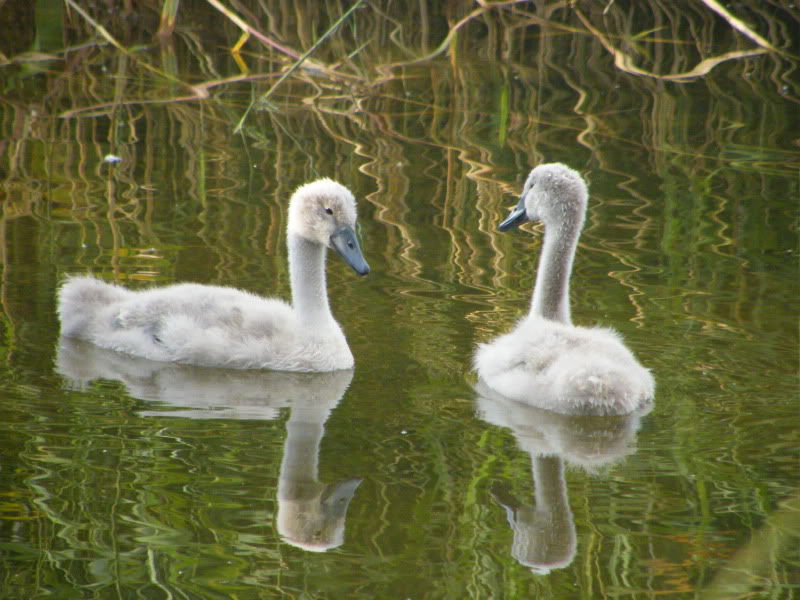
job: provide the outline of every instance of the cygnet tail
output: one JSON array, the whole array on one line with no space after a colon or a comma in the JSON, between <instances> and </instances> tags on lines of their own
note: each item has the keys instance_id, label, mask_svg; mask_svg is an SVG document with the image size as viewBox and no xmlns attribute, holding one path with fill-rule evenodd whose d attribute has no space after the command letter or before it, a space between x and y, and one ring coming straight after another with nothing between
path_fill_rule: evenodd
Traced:
<instances>
[{"instance_id":1,"label":"cygnet tail","mask_svg":"<svg viewBox=\"0 0 800 600\"><path fill-rule=\"evenodd\" d=\"M596 364L585 368L579 368L562 376L560 383L562 397L572 408L571 412L582 414L611 415L623 415L632 413L648 402L653 397L654 387L652 377L648 371L639 365L631 365L627 371L611 365Z\"/></svg>"},{"instance_id":2,"label":"cygnet tail","mask_svg":"<svg viewBox=\"0 0 800 600\"><path fill-rule=\"evenodd\" d=\"M93 320L97 318L98 312L105 307L128 298L131 293L123 288L105 282L90 276L75 276L67 279L58 292L58 313L61 324L61 334L68 337L86 337L88 331Z\"/></svg>"}]
</instances>

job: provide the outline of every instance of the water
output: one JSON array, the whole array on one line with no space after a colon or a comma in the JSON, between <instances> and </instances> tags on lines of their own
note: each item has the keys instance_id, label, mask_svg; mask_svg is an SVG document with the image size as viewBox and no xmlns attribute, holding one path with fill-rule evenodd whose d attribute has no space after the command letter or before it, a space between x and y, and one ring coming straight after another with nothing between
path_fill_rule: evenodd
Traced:
<instances>
[{"instance_id":1,"label":"water","mask_svg":"<svg viewBox=\"0 0 800 600\"><path fill-rule=\"evenodd\" d=\"M411 9L418 27L402 26L405 8L363 9L314 56L329 65L369 40L342 68L350 79L303 69L272 96L275 110L252 110L241 135L230 135L254 93L263 93L276 78L216 86L205 101L167 101L190 92L141 66L144 60L182 81L205 82L239 73L229 49L239 36L211 6L182 7L173 45L126 55L85 43L93 30L84 20L62 13L63 29L36 29L41 53L71 47L64 60L3 66L0 255L0 598L139 598L797 598L800 584L797 371L797 226L798 180L796 60L772 53L723 62L701 78L677 83L617 70L597 37L530 25L531 6L476 15L445 53L414 65L386 67L433 50L465 12L433 5ZM223 284L287 298L289 293L284 233L286 200L298 184L328 175L351 187L359 202L362 246L373 273L361 280L333 255L328 266L330 301L356 356L355 372L307 376L200 369L142 361L59 339L54 294L64 274L91 272L136 288L180 280ZM568 418L477 395L469 363L476 344L507 330L527 309L541 238L536 228L501 235L497 229L531 165L560 160L582 171L590 182L590 208L572 279L573 321L615 327L658 381L654 410L624 418ZM606 15L584 14L626 48L655 73L685 72L712 50L667 42L693 24L697 37L721 53L745 45L724 22L701 12L669 14L657 6L628 15L616 2ZM295 48L307 48L325 29L300 2L267 32ZM127 46L148 42L159 6L139 16L95 14ZM252 73L276 72L286 63L251 40L242 57ZM776 7L747 13L751 26L778 33L794 16ZM539 14L572 29L585 26L576 12ZM7 57L30 49L21 25L18 46L2 48ZM661 19L660 41L634 37Z\"/></svg>"}]
</instances>

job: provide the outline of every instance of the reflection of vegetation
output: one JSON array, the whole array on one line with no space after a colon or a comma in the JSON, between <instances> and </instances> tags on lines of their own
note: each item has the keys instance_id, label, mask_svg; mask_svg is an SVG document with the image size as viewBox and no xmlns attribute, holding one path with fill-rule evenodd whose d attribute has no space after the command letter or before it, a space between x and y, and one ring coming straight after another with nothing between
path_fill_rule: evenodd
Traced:
<instances>
[{"instance_id":1,"label":"reflection of vegetation","mask_svg":"<svg viewBox=\"0 0 800 600\"><path fill-rule=\"evenodd\" d=\"M779 581L780 577L776 570L777 557L786 554L788 548L793 547L795 555L800 545L800 496L796 491L793 496L783 501L775 512L769 516L764 525L756 531L748 544L737 552L717 574L709 587L703 595L703 599L712 600L750 595L752 588L756 586L769 590L771 583Z\"/></svg>"},{"instance_id":2,"label":"reflection of vegetation","mask_svg":"<svg viewBox=\"0 0 800 600\"><path fill-rule=\"evenodd\" d=\"M742 166L762 172L790 173L794 155L759 156L751 140L789 142L787 100L798 93L787 74L796 66L791 58L778 52L725 64L734 77L704 78L714 110L687 86L617 73L604 45L610 40L647 73L687 71L714 58L705 49L713 47L719 56L748 52L748 39L714 12L655 2L638 6L611 1L602 12L591 4L574 11L566 5L499 2L471 9L466 5L398 7L367 6L353 13L277 93L275 83L330 26L310 16L318 6L276 3L268 9L232 6L225 15L206 4L180 7L171 38L161 38L160 54L142 51L167 5L142 3L139 13L89 13L76 5L62 14L65 41L64 70L43 79L45 103L30 103L23 79L9 78L7 124L16 123L18 133L6 142L10 156L28 157L39 139L92 138L97 145L80 153L41 157L46 172L61 179L57 194L70 205L80 196L106 195L110 206L89 212L110 217L115 258L123 249L119 219L153 218L156 182L151 179L155 168L176 161L140 140L181 146L187 159L179 166L195 201L209 211L208 186L216 176L236 187L255 173L239 173L228 134L250 99L272 94L270 108L252 118L244 133L268 153L266 181L298 181L286 173L330 171L303 148L298 130L329 144L326 153L337 156L361 155L361 171L376 179L380 193L371 195L380 219L391 225L393 242L387 257L400 260L409 273L420 272L417 255L422 242L412 236L398 196L406 193L388 175L418 168L428 172L443 159L449 162L443 208L448 218L457 216L459 164L470 179L500 182L504 189L533 163L562 157L580 165L589 155L594 164L633 180L622 186L646 208L648 200L629 165L647 162L658 175L701 182L717 174L720 166ZM742 7L752 30L775 32L772 45L785 50L788 15L777 8ZM462 240L456 262L460 282L474 278L475 240ZM486 229L498 218L496 185L480 199ZM163 103L171 130L154 129L151 104ZM8 181L17 186L25 180L26 166L12 160ZM164 242L145 222L141 246L161 246ZM430 152L407 158L403 144L428 145ZM240 53L249 71L233 78L227 76ZM98 159L110 151L124 158L120 166L103 165ZM115 53L85 40L111 40L126 52ZM86 177L92 171L111 175L104 189ZM653 210L641 212L640 229L652 227ZM505 251L487 259L503 274ZM69 191L69 181L82 181L85 195ZM41 190L12 189L28 198L41 196ZM753 91L764 104L738 102ZM554 84L558 92L544 96L534 90ZM345 12L330 5L330 24ZM706 132L701 146L693 141L698 128ZM582 157L569 147L575 138L581 144ZM25 48L9 49L9 59L22 55ZM279 200L289 192L286 188L271 190ZM623 143L630 152L605 151ZM243 25L252 36L240 45ZM718 190L730 187L716 175ZM298 150L309 156L298 166ZM395 195L385 206L384 190ZM432 51L438 38L449 42ZM453 236L453 223L441 223ZM175 71L176 54L184 66ZM496 241L496 252L509 242ZM236 47L234 55L218 49Z\"/></svg>"},{"instance_id":3,"label":"reflection of vegetation","mask_svg":"<svg viewBox=\"0 0 800 600\"><path fill-rule=\"evenodd\" d=\"M14 393L3 409L24 423L31 402L56 422L1 442L17 455L2 520L2 539L19 539L20 560L3 557L1 588L18 576L30 586L92 581L108 586L165 596L179 584L199 595L208 591L200 576L235 582L250 574L272 593L298 597L312 589L312 576L286 572L286 551L275 543L267 494L275 486L282 428L135 420L136 401L108 383L69 398L69 408L56 407L25 379L47 373L54 336L53 291L62 272L92 271L133 284L181 279L237 284L252 290L288 293L282 236L285 202L296 185L317 175L334 175L356 190L363 204L366 252L375 276L355 292L335 266L329 274L338 312L360 360L351 398L334 417L330 439L344 452L357 447L355 472L366 477L349 517L363 526L347 536L354 546L379 558L364 571L352 555L326 556L328 570L396 592L387 571L431 584L431 597L513 597L574 589L646 589L644 597L702 588L739 541L730 531L752 530L771 513L786 489L765 482L763 471L785 475L769 456L785 456L796 445L778 422L795 367L796 343L784 322L798 292L787 251L794 248L792 196L797 197L796 164L797 59L788 54L798 15L776 3L742 3L731 9L777 50L755 42L701 3L631 2L364 3L279 88L274 85L347 9L343 2L224 2L253 32L242 44L242 28L206 2L181 2L174 25L161 26L164 3L145 0L131 13L117 3L72 3L45 23L26 13L4 21L1 6L0 70L0 212L3 389ZM485 340L508 326L528 299L534 272L527 239L492 233L529 166L544 160L569 162L593 180L590 213L576 268L575 322L602 320L620 327L660 381L657 408L672 427L646 435L656 445L630 459L630 469L662 474L635 486L619 472L597 479L566 473L578 530L591 532L578 543L584 562L548 583L509 568L502 558L475 549L509 547L509 533L489 496L494 477L511 480L518 495L530 490L530 467L513 453L511 436L475 426L463 377L475 339ZM798 561L771 554L775 581L785 585ZM268 105L257 102L239 137L231 132L251 102L272 91ZM381 390L382 379L413 382L414 389ZM250 506L258 506L243 524L224 520ZM64 400L50 379L41 384L53 399ZM253 479L242 493L241 462ZM455 513L456 523L430 518Z\"/></svg>"}]
</instances>

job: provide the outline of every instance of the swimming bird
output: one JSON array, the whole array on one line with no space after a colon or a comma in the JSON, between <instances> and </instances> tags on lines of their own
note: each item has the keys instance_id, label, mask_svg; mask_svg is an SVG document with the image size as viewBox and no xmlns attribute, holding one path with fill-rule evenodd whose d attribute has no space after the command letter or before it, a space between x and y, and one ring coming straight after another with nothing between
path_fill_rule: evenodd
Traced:
<instances>
[{"instance_id":1,"label":"swimming bird","mask_svg":"<svg viewBox=\"0 0 800 600\"><path fill-rule=\"evenodd\" d=\"M73 276L59 290L58 305L62 336L84 339L102 347L154 360L215 367L311 372L323 372L353 368L354 360L341 328L331 313L326 287L325 266L327 248L335 249L357 274L366 275L371 271L362 254L356 235L356 201L347 188L326 177L298 188L289 202L287 235L292 304L229 287L185 283L139 291L134 291L87 276Z\"/></svg>"},{"instance_id":2,"label":"swimming bird","mask_svg":"<svg viewBox=\"0 0 800 600\"><path fill-rule=\"evenodd\" d=\"M599 327L580 327L572 325L569 301L569 280L588 201L588 191L585 181L576 171L560 163L538 165L530 172L517 205L499 227L500 231L506 231L530 220L539 220L544 224L545 232L529 314L520 321L512 331L478 347L474 359L474 366L480 379L490 388L508 398L564 414L623 415L638 410L652 401L655 384L650 372L639 363L615 330Z\"/></svg>"}]
</instances>

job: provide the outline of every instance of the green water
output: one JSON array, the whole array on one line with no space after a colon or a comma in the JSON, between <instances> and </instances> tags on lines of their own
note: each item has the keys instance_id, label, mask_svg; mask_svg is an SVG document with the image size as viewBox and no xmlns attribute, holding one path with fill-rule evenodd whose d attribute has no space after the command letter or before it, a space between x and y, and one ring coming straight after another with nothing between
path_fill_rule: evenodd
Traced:
<instances>
[{"instance_id":1,"label":"green water","mask_svg":"<svg viewBox=\"0 0 800 600\"><path fill-rule=\"evenodd\" d=\"M304 69L248 115L242 134L231 133L253 97L267 90L277 77L218 85L205 100L188 100L180 81L198 84L240 73L229 49L240 36L211 6L183 4L172 45L150 46L160 4L138 16L94 14L132 53L94 42L88 22L64 14L64 28L20 26L1 49L7 57L71 47L56 60L0 66L0 260L0 599L147 598L459 599L466 598L800 598L797 207L800 200L797 59L774 52L723 62L700 78L677 82L623 72L584 25L576 11L539 12L560 27L535 25L533 4L475 15L444 53L418 63L390 66L433 51L471 7L370 5L314 54L321 64L338 63L348 77ZM54 291L65 274L90 273L136 288L179 281L224 284L288 299L285 203L298 184L327 175L349 186L358 199L361 243L373 272L359 279L334 255L327 266L331 303L357 361L354 373L315 375L224 371L150 363L59 338ZM615 327L657 380L656 404L650 413L623 418L568 418L480 396L470 365L475 345L506 331L527 310L542 235L535 227L503 235L496 230L532 165L561 160L582 172L590 183L589 212L572 276L573 321ZM702 57L753 46L699 8L675 15L609 3L608 13L585 5L583 16L658 74L689 71ZM250 6L266 32L294 48L306 49L330 24L311 5L268 3L274 23ZM796 15L775 7L747 14L749 24L781 41ZM278 73L290 63L250 39L242 56L251 73ZM657 24L663 38L696 35L704 48L634 37Z\"/></svg>"}]
</instances>

